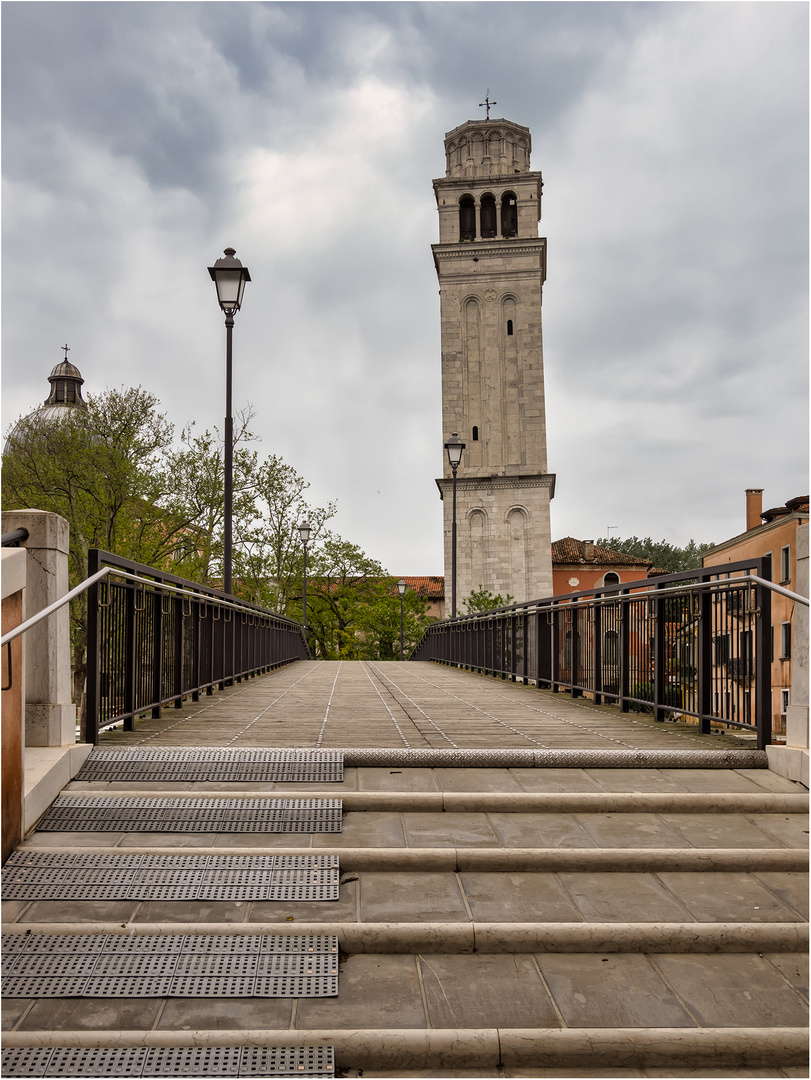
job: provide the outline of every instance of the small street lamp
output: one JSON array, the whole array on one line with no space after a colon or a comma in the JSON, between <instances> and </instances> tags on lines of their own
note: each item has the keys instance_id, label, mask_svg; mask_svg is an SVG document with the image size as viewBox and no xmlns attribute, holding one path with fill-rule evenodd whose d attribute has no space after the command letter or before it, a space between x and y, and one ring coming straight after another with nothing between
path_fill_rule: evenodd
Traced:
<instances>
[{"instance_id":1,"label":"small street lamp","mask_svg":"<svg viewBox=\"0 0 811 1080\"><path fill-rule=\"evenodd\" d=\"M307 544L310 539L311 533L311 527L307 521L298 524L299 533L303 545L304 557L303 582L303 615L302 624L305 641L306 644L307 618Z\"/></svg>"},{"instance_id":2,"label":"small street lamp","mask_svg":"<svg viewBox=\"0 0 811 1080\"><path fill-rule=\"evenodd\" d=\"M251 280L249 272L235 256L235 249L229 247L224 250L225 258L218 259L213 266L207 269L216 286L219 305L225 314L226 338L226 386L225 447L225 469L223 587L226 594L232 593L232 530L233 508L233 428L232 405L232 332L235 312L240 310L246 282Z\"/></svg>"},{"instance_id":3,"label":"small street lamp","mask_svg":"<svg viewBox=\"0 0 811 1080\"><path fill-rule=\"evenodd\" d=\"M452 584L451 617L456 618L457 550L456 511L456 482L457 470L460 463L462 454L466 444L458 438L458 433L453 433L451 437L445 444L449 462L452 469L452 533L451 540L452 568L451 572Z\"/></svg>"},{"instance_id":4,"label":"small street lamp","mask_svg":"<svg viewBox=\"0 0 811 1080\"><path fill-rule=\"evenodd\" d=\"M400 600L400 660L403 661L403 598L408 586L404 579L400 579L397 584Z\"/></svg>"}]
</instances>

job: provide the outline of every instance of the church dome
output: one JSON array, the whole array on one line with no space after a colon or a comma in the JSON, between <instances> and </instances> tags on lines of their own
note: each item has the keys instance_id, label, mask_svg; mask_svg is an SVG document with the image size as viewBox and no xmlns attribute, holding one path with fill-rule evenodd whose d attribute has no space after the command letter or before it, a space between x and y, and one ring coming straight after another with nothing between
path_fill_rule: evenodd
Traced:
<instances>
[{"instance_id":1,"label":"church dome","mask_svg":"<svg viewBox=\"0 0 811 1080\"><path fill-rule=\"evenodd\" d=\"M57 422L74 409L86 409L87 405L82 396L81 387L84 381L78 368L65 359L53 368L48 378L51 385L50 392L43 405L29 413L19 421L10 432L4 447L4 453L8 450L11 443L33 424L47 424Z\"/></svg>"}]
</instances>

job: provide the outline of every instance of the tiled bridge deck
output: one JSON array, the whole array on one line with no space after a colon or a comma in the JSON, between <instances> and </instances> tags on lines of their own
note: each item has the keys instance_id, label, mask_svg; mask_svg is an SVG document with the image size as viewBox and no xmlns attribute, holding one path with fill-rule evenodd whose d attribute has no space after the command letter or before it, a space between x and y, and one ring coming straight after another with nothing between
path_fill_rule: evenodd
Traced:
<instances>
[{"instance_id":1,"label":"tiled bridge deck","mask_svg":"<svg viewBox=\"0 0 811 1080\"><path fill-rule=\"evenodd\" d=\"M734 736L733 731L701 736L696 727L680 722L655 723L652 716L641 713L621 714L615 706L597 706L593 702L425 662L308 661L292 664L271 674L230 686L197 702L185 701L181 710L165 709L161 718L137 720L134 732L110 731L101 738L108 745L273 747L437 749L643 750L752 749L754 741Z\"/></svg>"}]
</instances>

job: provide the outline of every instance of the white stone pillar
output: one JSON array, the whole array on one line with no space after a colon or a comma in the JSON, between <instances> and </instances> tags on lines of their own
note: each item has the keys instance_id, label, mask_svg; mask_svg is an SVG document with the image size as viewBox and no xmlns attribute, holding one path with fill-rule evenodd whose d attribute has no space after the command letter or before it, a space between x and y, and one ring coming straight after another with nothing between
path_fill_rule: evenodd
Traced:
<instances>
[{"instance_id":1,"label":"white stone pillar","mask_svg":"<svg viewBox=\"0 0 811 1080\"><path fill-rule=\"evenodd\" d=\"M76 741L76 710L71 700L71 659L69 609L66 605L25 634L26 672L26 703L25 744L36 747L73 745ZM69 526L67 521L57 514L30 509L2 513L2 530L4 534L24 527L30 536L22 545L27 551L26 611L29 618L61 598L69 590L68 571Z\"/></svg>"}]
</instances>

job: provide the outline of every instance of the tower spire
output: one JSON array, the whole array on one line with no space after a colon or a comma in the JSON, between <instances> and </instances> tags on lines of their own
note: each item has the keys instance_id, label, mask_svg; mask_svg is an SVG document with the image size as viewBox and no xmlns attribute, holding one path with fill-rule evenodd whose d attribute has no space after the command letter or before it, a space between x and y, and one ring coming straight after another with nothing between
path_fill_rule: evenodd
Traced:
<instances>
[{"instance_id":1,"label":"tower spire","mask_svg":"<svg viewBox=\"0 0 811 1080\"><path fill-rule=\"evenodd\" d=\"M489 87L486 92L485 102L479 103L479 107L486 107L486 120L489 120L489 113L490 109L493 105L497 104L497 101L490 101L489 98Z\"/></svg>"}]
</instances>

